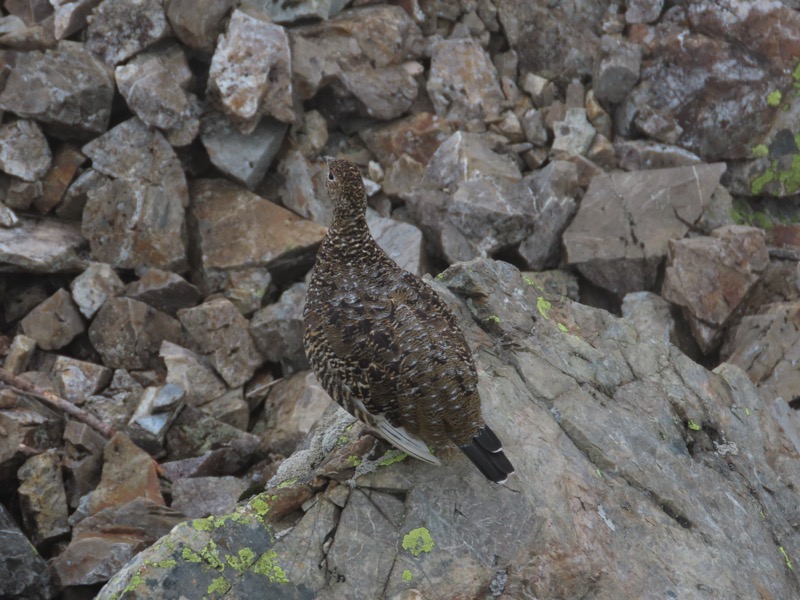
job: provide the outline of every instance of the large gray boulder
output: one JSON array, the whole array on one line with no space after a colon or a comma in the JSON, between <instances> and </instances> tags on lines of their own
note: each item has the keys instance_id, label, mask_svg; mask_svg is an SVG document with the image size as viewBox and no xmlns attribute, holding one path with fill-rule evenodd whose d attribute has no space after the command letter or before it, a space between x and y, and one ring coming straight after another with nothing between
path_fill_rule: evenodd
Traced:
<instances>
[{"instance_id":1,"label":"large gray boulder","mask_svg":"<svg viewBox=\"0 0 800 600\"><path fill-rule=\"evenodd\" d=\"M478 363L484 415L501 438L517 472L505 486L489 484L457 449L438 450L443 466L362 456L374 444L340 412L326 413L303 447L284 463L268 489L232 514L187 522L140 555L108 583L97 598L157 598L193 597L370 598L651 598L800 598L800 582L793 566L800 556L798 485L800 481L800 458L743 371L726 363L711 373L682 355L675 347L640 336L635 327L603 311L556 297L545 297L511 265L485 259L455 265L431 283L455 310Z\"/></svg>"}]
</instances>

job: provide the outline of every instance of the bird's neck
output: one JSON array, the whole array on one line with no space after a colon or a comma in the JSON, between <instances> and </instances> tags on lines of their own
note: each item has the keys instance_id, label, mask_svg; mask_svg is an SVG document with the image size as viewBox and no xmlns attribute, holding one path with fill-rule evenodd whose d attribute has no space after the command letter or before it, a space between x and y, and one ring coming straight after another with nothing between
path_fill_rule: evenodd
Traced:
<instances>
[{"instance_id":1,"label":"bird's neck","mask_svg":"<svg viewBox=\"0 0 800 600\"><path fill-rule=\"evenodd\" d=\"M354 258L374 252L377 245L369 230L365 215L350 215L346 218L339 218L335 216L325 241L324 245L331 249L335 249L336 256L343 258Z\"/></svg>"}]
</instances>

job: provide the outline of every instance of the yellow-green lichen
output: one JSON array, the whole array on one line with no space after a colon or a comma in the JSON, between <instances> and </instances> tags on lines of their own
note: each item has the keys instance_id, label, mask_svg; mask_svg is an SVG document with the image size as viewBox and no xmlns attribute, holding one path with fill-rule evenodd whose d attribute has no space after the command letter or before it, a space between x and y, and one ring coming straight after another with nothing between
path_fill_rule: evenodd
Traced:
<instances>
[{"instance_id":1,"label":"yellow-green lichen","mask_svg":"<svg viewBox=\"0 0 800 600\"><path fill-rule=\"evenodd\" d=\"M436 281L440 281L444 279L444 272L443 272L436 275L435 278Z\"/></svg>"},{"instance_id":2,"label":"yellow-green lichen","mask_svg":"<svg viewBox=\"0 0 800 600\"><path fill-rule=\"evenodd\" d=\"M759 144L752 148L751 153L753 157L758 158L764 157L768 156L769 152L768 147L764 144Z\"/></svg>"},{"instance_id":3,"label":"yellow-green lichen","mask_svg":"<svg viewBox=\"0 0 800 600\"><path fill-rule=\"evenodd\" d=\"M495 324L499 324L502 320L496 315L491 315L487 317L486 316L485 321L490 322Z\"/></svg>"},{"instance_id":4,"label":"yellow-green lichen","mask_svg":"<svg viewBox=\"0 0 800 600\"><path fill-rule=\"evenodd\" d=\"M349 440L349 438L345 435L340 435L338 439L338 444L341 445L346 444Z\"/></svg>"},{"instance_id":5,"label":"yellow-green lichen","mask_svg":"<svg viewBox=\"0 0 800 600\"><path fill-rule=\"evenodd\" d=\"M402 574L402 578L405 582L409 582L413 580L413 575L411 571L409 569L405 569Z\"/></svg>"},{"instance_id":6,"label":"yellow-green lichen","mask_svg":"<svg viewBox=\"0 0 800 600\"><path fill-rule=\"evenodd\" d=\"M774 181L776 177L774 171L768 169L762 174L754 179L751 184L751 190L752 194L757 195L761 194L765 186Z\"/></svg>"},{"instance_id":7,"label":"yellow-green lichen","mask_svg":"<svg viewBox=\"0 0 800 600\"><path fill-rule=\"evenodd\" d=\"M689 420L688 425L687 423L688 428L694 431L699 431L701 430L701 426L696 423L695 421L691 420Z\"/></svg>"},{"instance_id":8,"label":"yellow-green lichen","mask_svg":"<svg viewBox=\"0 0 800 600\"><path fill-rule=\"evenodd\" d=\"M563 324L562 323L558 323L557 326L560 331L565 333L569 331L567 327Z\"/></svg>"},{"instance_id":9,"label":"yellow-green lichen","mask_svg":"<svg viewBox=\"0 0 800 600\"><path fill-rule=\"evenodd\" d=\"M278 484L277 489L280 489L292 486L293 485L298 481L297 478L291 478L293 479L288 479Z\"/></svg>"},{"instance_id":10,"label":"yellow-green lichen","mask_svg":"<svg viewBox=\"0 0 800 600\"><path fill-rule=\"evenodd\" d=\"M532 286L534 285L534 281L530 279L530 278L526 276L522 276L522 278L526 285Z\"/></svg>"},{"instance_id":11,"label":"yellow-green lichen","mask_svg":"<svg viewBox=\"0 0 800 600\"><path fill-rule=\"evenodd\" d=\"M603 478L603 475L600 469L599 468L595 470L595 474L600 478Z\"/></svg>"},{"instance_id":12,"label":"yellow-green lichen","mask_svg":"<svg viewBox=\"0 0 800 600\"><path fill-rule=\"evenodd\" d=\"M346 458L348 464L353 467L358 467L361 463L361 462L360 458L356 455L351 455Z\"/></svg>"},{"instance_id":13,"label":"yellow-green lichen","mask_svg":"<svg viewBox=\"0 0 800 600\"><path fill-rule=\"evenodd\" d=\"M750 414L750 409L747 407L745 407L745 412L746 416L750 416L751 412Z\"/></svg>"},{"instance_id":14,"label":"yellow-green lichen","mask_svg":"<svg viewBox=\"0 0 800 600\"><path fill-rule=\"evenodd\" d=\"M231 567L240 572L243 572L253 564L256 558L254 552L248 548L244 548L239 551L237 555L227 555L225 558L227 562Z\"/></svg>"},{"instance_id":15,"label":"yellow-green lichen","mask_svg":"<svg viewBox=\"0 0 800 600\"><path fill-rule=\"evenodd\" d=\"M784 558L785 562L787 566L790 570L793 570L793 567L788 555L785 549L781 546L779 549Z\"/></svg>"},{"instance_id":16,"label":"yellow-green lichen","mask_svg":"<svg viewBox=\"0 0 800 600\"><path fill-rule=\"evenodd\" d=\"M423 552L427 553L431 551L435 545L429 532L424 526L413 530L404 536L402 544L403 549L408 551L414 556L418 556Z\"/></svg>"},{"instance_id":17,"label":"yellow-green lichen","mask_svg":"<svg viewBox=\"0 0 800 600\"><path fill-rule=\"evenodd\" d=\"M552 306L551 302L547 301L544 297L540 296L537 299L537 308L539 312L545 319L549 319L549 311L551 310Z\"/></svg>"},{"instance_id":18,"label":"yellow-green lichen","mask_svg":"<svg viewBox=\"0 0 800 600\"><path fill-rule=\"evenodd\" d=\"M398 452L400 453L385 458L379 462L379 466L387 466L403 461L408 455L403 452Z\"/></svg>"},{"instance_id":19,"label":"yellow-green lichen","mask_svg":"<svg viewBox=\"0 0 800 600\"><path fill-rule=\"evenodd\" d=\"M263 518L270 510L269 503L261 496L256 496L250 501L250 505L256 512L258 516Z\"/></svg>"},{"instance_id":20,"label":"yellow-green lichen","mask_svg":"<svg viewBox=\"0 0 800 600\"><path fill-rule=\"evenodd\" d=\"M206 546L201 550L200 555L205 562L211 567L220 571L224 570L225 566L218 552L216 543L212 540L209 540Z\"/></svg>"},{"instance_id":21,"label":"yellow-green lichen","mask_svg":"<svg viewBox=\"0 0 800 600\"><path fill-rule=\"evenodd\" d=\"M187 562L194 563L198 563L202 562L202 557L190 548L184 547L181 554L182 559Z\"/></svg>"},{"instance_id":22,"label":"yellow-green lichen","mask_svg":"<svg viewBox=\"0 0 800 600\"><path fill-rule=\"evenodd\" d=\"M145 564L151 566L155 568L164 569L169 569L174 567L177 565L177 561L173 559L163 559L165 560L155 562L145 561Z\"/></svg>"},{"instance_id":23,"label":"yellow-green lichen","mask_svg":"<svg viewBox=\"0 0 800 600\"><path fill-rule=\"evenodd\" d=\"M229 582L225 578L220 576L214 579L208 587L206 592L209 594L215 594L224 595L230 590L231 586Z\"/></svg>"},{"instance_id":24,"label":"yellow-green lichen","mask_svg":"<svg viewBox=\"0 0 800 600\"><path fill-rule=\"evenodd\" d=\"M195 530L200 531L205 531L207 532L213 530L213 522L211 516L206 518L198 519L191 520L190 524Z\"/></svg>"},{"instance_id":25,"label":"yellow-green lichen","mask_svg":"<svg viewBox=\"0 0 800 600\"><path fill-rule=\"evenodd\" d=\"M767 95L767 104L770 106L775 107L780 104L782 98L782 94L780 90L776 90Z\"/></svg>"},{"instance_id":26,"label":"yellow-green lichen","mask_svg":"<svg viewBox=\"0 0 800 600\"><path fill-rule=\"evenodd\" d=\"M123 594L132 592L140 585L145 584L145 580L141 573L137 572L133 576L128 584L123 591Z\"/></svg>"},{"instance_id":27,"label":"yellow-green lichen","mask_svg":"<svg viewBox=\"0 0 800 600\"><path fill-rule=\"evenodd\" d=\"M260 557L253 566L252 570L256 573L267 577L271 582L284 583L289 583L288 577L283 569L276 563L277 553L274 551L268 551Z\"/></svg>"}]
</instances>

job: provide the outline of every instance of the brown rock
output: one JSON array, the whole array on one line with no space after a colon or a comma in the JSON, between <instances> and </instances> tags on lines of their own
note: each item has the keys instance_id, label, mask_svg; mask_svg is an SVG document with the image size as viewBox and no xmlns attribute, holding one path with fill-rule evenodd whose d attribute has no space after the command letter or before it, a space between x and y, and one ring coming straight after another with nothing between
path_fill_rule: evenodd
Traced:
<instances>
[{"instance_id":1,"label":"brown rock","mask_svg":"<svg viewBox=\"0 0 800 600\"><path fill-rule=\"evenodd\" d=\"M207 359L189 350L165 340L163 341L159 354L166 366L167 370L166 382L181 388L185 392L184 400L188 405L200 407L227 392L226 386L213 371Z\"/></svg>"},{"instance_id":2,"label":"brown rock","mask_svg":"<svg viewBox=\"0 0 800 600\"><path fill-rule=\"evenodd\" d=\"M689 319L695 338L703 351L707 353L713 350L720 340L722 329L760 278L769 261L763 231L756 228L740 226L726 226L713 231L710 237L700 237L671 241L669 245L669 258L661 294L666 300L682 306Z\"/></svg>"},{"instance_id":3,"label":"brown rock","mask_svg":"<svg viewBox=\"0 0 800 600\"><path fill-rule=\"evenodd\" d=\"M109 120L114 89L113 77L106 67L98 60L80 43L62 40L55 49L44 54L37 52L19 53L15 58L15 64L0 95L0 109L10 111L22 117L31 118L49 125L56 133L83 138L95 136L105 131Z\"/></svg>"},{"instance_id":4,"label":"brown rock","mask_svg":"<svg viewBox=\"0 0 800 600\"><path fill-rule=\"evenodd\" d=\"M308 160L302 153L296 150L289 150L278 165L278 172L283 178L284 182L278 190L283 205L303 217L325 226L329 226L332 219L332 209L324 184L325 168L321 163Z\"/></svg>"},{"instance_id":5,"label":"brown rock","mask_svg":"<svg viewBox=\"0 0 800 600\"><path fill-rule=\"evenodd\" d=\"M230 387L242 386L253 374L264 358L259 354L250 336L248 322L228 299L218 298L208 301L194 308L183 309L178 312L178 317L190 336L204 354L208 356L212 365Z\"/></svg>"},{"instance_id":6,"label":"brown rock","mask_svg":"<svg viewBox=\"0 0 800 600\"><path fill-rule=\"evenodd\" d=\"M71 342L74 338L85 330L85 325L69 293L63 289L59 289L55 294L39 305L21 321L21 326L24 333L35 340L40 347L46 350L51 350L61 348Z\"/></svg>"},{"instance_id":7,"label":"brown rock","mask_svg":"<svg viewBox=\"0 0 800 600\"><path fill-rule=\"evenodd\" d=\"M65 356L58 356L55 360L51 372L59 393L62 397L78 405L82 405L88 396L99 393L111 381L112 373L110 369L90 362L79 360Z\"/></svg>"},{"instance_id":8,"label":"brown rock","mask_svg":"<svg viewBox=\"0 0 800 600\"><path fill-rule=\"evenodd\" d=\"M224 515L233 511L241 495L250 485L248 481L237 477L225 476L227 477L200 477L179 479L173 482L172 489L173 499L172 508L179 511L189 518L203 518L213 515Z\"/></svg>"},{"instance_id":9,"label":"brown rock","mask_svg":"<svg viewBox=\"0 0 800 600\"><path fill-rule=\"evenodd\" d=\"M13 339L5 359L3 367L7 371L13 375L18 375L26 371L36 349L36 341L32 338L18 333Z\"/></svg>"},{"instance_id":10,"label":"brown rock","mask_svg":"<svg viewBox=\"0 0 800 600\"><path fill-rule=\"evenodd\" d=\"M58 147L51 167L45 176L42 187L42 194L34 202L35 207L41 214L46 214L58 205L80 166L85 162L86 158L76 146L66 143Z\"/></svg>"},{"instance_id":11,"label":"brown rock","mask_svg":"<svg viewBox=\"0 0 800 600\"><path fill-rule=\"evenodd\" d=\"M8 174L30 182L40 179L46 174L51 165L52 156L46 138L37 124L33 121L23 119L0 125L0 169Z\"/></svg>"},{"instance_id":12,"label":"brown rock","mask_svg":"<svg viewBox=\"0 0 800 600\"><path fill-rule=\"evenodd\" d=\"M6 433L0 437L0 480L9 481L16 478L17 469L30 455L30 448L55 448L59 446L64 426L62 416L46 408L38 401L27 400L23 397L18 397L13 407L0 409L0 428Z\"/></svg>"},{"instance_id":13,"label":"brown rock","mask_svg":"<svg viewBox=\"0 0 800 600\"><path fill-rule=\"evenodd\" d=\"M193 280L200 283L206 294L224 288L231 273L244 269L261 268L280 273L297 266L310 266L313 262L315 250L326 233L323 227L300 218L288 211L242 188L224 180L195 180L191 186L192 205L190 211L190 225L198 245L198 272Z\"/></svg>"},{"instance_id":14,"label":"brown rock","mask_svg":"<svg viewBox=\"0 0 800 600\"><path fill-rule=\"evenodd\" d=\"M387 170L405 154L409 157L424 166L438 148L452 133L452 127L442 117L426 112L420 112L387 124L374 125L363 129L359 131L359 136L367 146L377 157L382 166Z\"/></svg>"},{"instance_id":15,"label":"brown rock","mask_svg":"<svg viewBox=\"0 0 800 600\"><path fill-rule=\"evenodd\" d=\"M20 225L13 228L0 228L0 265L7 271L16 272L20 271L46 273L68 272L82 269L86 262L78 256L78 251L85 242L76 224L47 220L20 218Z\"/></svg>"},{"instance_id":16,"label":"brown rock","mask_svg":"<svg viewBox=\"0 0 800 600\"><path fill-rule=\"evenodd\" d=\"M250 331L257 348L268 361L281 363L284 372L293 372L309 368L303 347L303 319L302 314L307 288L306 283L298 283L287 289L276 303L272 303L255 313L250 323Z\"/></svg>"},{"instance_id":17,"label":"brown rock","mask_svg":"<svg viewBox=\"0 0 800 600\"><path fill-rule=\"evenodd\" d=\"M135 409L129 421L125 427L125 432L136 445L153 455L159 455L163 449L166 431L184 405L185 391L181 388L170 383L163 385L146 387L140 396Z\"/></svg>"},{"instance_id":18,"label":"brown rock","mask_svg":"<svg viewBox=\"0 0 800 600\"><path fill-rule=\"evenodd\" d=\"M86 26L88 17L94 9L103 0L76 0L73 2L63 3L55 7L54 36L59 40L69 37Z\"/></svg>"},{"instance_id":19,"label":"brown rock","mask_svg":"<svg viewBox=\"0 0 800 600\"><path fill-rule=\"evenodd\" d=\"M94 10L92 20L87 30L86 47L112 67L120 63L169 35L169 27L161 0L143 0L133 3L126 0L105 0ZM136 27L130 27L133 22Z\"/></svg>"},{"instance_id":20,"label":"brown rock","mask_svg":"<svg viewBox=\"0 0 800 600\"><path fill-rule=\"evenodd\" d=\"M76 508L81 498L95 488L99 482L102 470L103 456L103 451L106 441L103 437L88 425L72 420L68 420L64 432L65 449L63 463L68 475L67 486L67 495L68 505L72 508Z\"/></svg>"},{"instance_id":21,"label":"brown rock","mask_svg":"<svg viewBox=\"0 0 800 600\"><path fill-rule=\"evenodd\" d=\"M105 302L108 298L120 295L124 289L124 285L114 270L108 265L104 263L92 263L77 277L70 284L73 299L81 312L86 318L91 319Z\"/></svg>"},{"instance_id":22,"label":"brown rock","mask_svg":"<svg viewBox=\"0 0 800 600\"><path fill-rule=\"evenodd\" d=\"M89 338L93 346L102 356L104 365L112 368L143 369L159 365L157 354L162 343L165 339L181 345L183 337L181 327L177 320L141 302L132 299L115 297L107 300L97 314L89 329Z\"/></svg>"},{"instance_id":23,"label":"brown rock","mask_svg":"<svg viewBox=\"0 0 800 600\"><path fill-rule=\"evenodd\" d=\"M55 450L49 450L28 459L20 468L17 474L20 480L18 491L24 524L33 541L37 545L55 541L69 533L69 529L66 497L61 471L61 458Z\"/></svg>"},{"instance_id":24,"label":"brown rock","mask_svg":"<svg viewBox=\"0 0 800 600\"><path fill-rule=\"evenodd\" d=\"M85 403L85 408L102 420L121 430L128 422L134 410L143 391L143 387L126 371L122 369L117 369L108 387L99 395L90 396Z\"/></svg>"},{"instance_id":25,"label":"brown rock","mask_svg":"<svg viewBox=\"0 0 800 600\"><path fill-rule=\"evenodd\" d=\"M175 316L180 309L195 306L200 298L200 292L196 287L177 274L157 269L151 268L145 270L138 280L127 285L125 289L126 296L143 302L164 313Z\"/></svg>"},{"instance_id":26,"label":"brown rock","mask_svg":"<svg viewBox=\"0 0 800 600\"><path fill-rule=\"evenodd\" d=\"M401 116L408 112L418 95L418 85L414 75L424 72L422 66L417 63L407 63L396 66L388 66L378 69L368 65L342 72L339 76L341 88L359 101L359 112L365 116L383 120L390 120Z\"/></svg>"},{"instance_id":27,"label":"brown rock","mask_svg":"<svg viewBox=\"0 0 800 600\"><path fill-rule=\"evenodd\" d=\"M191 48L208 54L212 54L219 34L223 32L224 17L234 4L236 0L174 0L167 6L167 17L174 33L179 40Z\"/></svg>"}]
</instances>

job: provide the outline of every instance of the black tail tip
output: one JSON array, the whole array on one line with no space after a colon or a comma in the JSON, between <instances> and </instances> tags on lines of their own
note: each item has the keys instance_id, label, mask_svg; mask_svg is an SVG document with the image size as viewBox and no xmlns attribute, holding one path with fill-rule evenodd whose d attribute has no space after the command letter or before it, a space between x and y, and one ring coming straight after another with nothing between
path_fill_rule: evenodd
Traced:
<instances>
[{"instance_id":1,"label":"black tail tip","mask_svg":"<svg viewBox=\"0 0 800 600\"><path fill-rule=\"evenodd\" d=\"M470 443L459 447L462 451L487 479L496 483L504 483L510 475L514 473L514 468L503 452L502 445L497 437L488 426L484 425Z\"/></svg>"}]
</instances>

